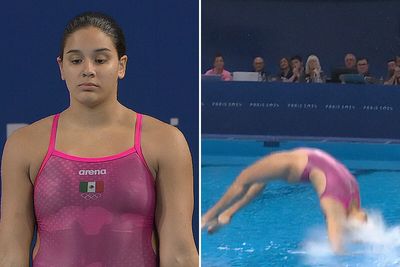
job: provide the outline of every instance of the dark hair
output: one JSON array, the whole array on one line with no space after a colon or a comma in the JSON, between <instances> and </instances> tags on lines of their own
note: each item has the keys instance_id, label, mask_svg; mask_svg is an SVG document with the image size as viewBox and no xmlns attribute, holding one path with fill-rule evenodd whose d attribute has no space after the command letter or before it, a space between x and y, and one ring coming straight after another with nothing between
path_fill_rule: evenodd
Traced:
<instances>
[{"instance_id":1,"label":"dark hair","mask_svg":"<svg viewBox=\"0 0 400 267\"><path fill-rule=\"evenodd\" d=\"M215 54L214 59L219 58L217 57L222 57L223 59L223 55L222 54L218 52L218 53Z\"/></svg>"},{"instance_id":2,"label":"dark hair","mask_svg":"<svg viewBox=\"0 0 400 267\"><path fill-rule=\"evenodd\" d=\"M283 57L279 59L279 63L284 59L289 63L290 63L290 59L287 57Z\"/></svg>"},{"instance_id":3,"label":"dark hair","mask_svg":"<svg viewBox=\"0 0 400 267\"><path fill-rule=\"evenodd\" d=\"M109 16L102 13L94 12L86 12L73 18L67 25L64 31L61 43L60 58L63 59L63 54L65 46L66 41L69 36L76 31L82 28L91 27L95 27L99 29L106 34L111 38L117 51L119 58L126 54L126 49L125 38L121 28L112 17Z\"/></svg>"},{"instance_id":4,"label":"dark hair","mask_svg":"<svg viewBox=\"0 0 400 267\"><path fill-rule=\"evenodd\" d=\"M301 62L303 62L302 57L298 55L296 55L292 57L291 56L290 61L297 60Z\"/></svg>"},{"instance_id":5,"label":"dark hair","mask_svg":"<svg viewBox=\"0 0 400 267\"><path fill-rule=\"evenodd\" d=\"M357 58L357 63L362 60L366 60L368 64L369 62L369 61L367 57L361 57Z\"/></svg>"},{"instance_id":6,"label":"dark hair","mask_svg":"<svg viewBox=\"0 0 400 267\"><path fill-rule=\"evenodd\" d=\"M387 63L391 62L395 62L397 60L394 58L390 58L392 59L387 60Z\"/></svg>"}]
</instances>

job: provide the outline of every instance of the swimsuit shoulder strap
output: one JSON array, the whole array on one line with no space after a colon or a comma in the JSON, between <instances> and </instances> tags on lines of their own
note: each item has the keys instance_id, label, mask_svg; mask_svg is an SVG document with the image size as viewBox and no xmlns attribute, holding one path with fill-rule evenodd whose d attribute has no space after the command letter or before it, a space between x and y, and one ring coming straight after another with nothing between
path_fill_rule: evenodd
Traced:
<instances>
[{"instance_id":1,"label":"swimsuit shoulder strap","mask_svg":"<svg viewBox=\"0 0 400 267\"><path fill-rule=\"evenodd\" d=\"M59 118L60 114L55 114L53 118L53 120L51 132L50 141L48 150L50 151L54 151L55 148L56 138L57 131Z\"/></svg>"},{"instance_id":2,"label":"swimsuit shoulder strap","mask_svg":"<svg viewBox=\"0 0 400 267\"><path fill-rule=\"evenodd\" d=\"M55 114L53 117L52 127L51 128L50 139L47 151L45 157L42 162L38 172L35 178L34 183L34 188L36 184L38 179L38 178L42 172L44 167L49 159L53 153L55 149L56 137L58 122L60 114Z\"/></svg>"},{"instance_id":3,"label":"swimsuit shoulder strap","mask_svg":"<svg viewBox=\"0 0 400 267\"><path fill-rule=\"evenodd\" d=\"M136 118L135 129L134 146L136 150L139 154L142 154L141 147L141 137L142 119L142 114L137 113Z\"/></svg>"},{"instance_id":4,"label":"swimsuit shoulder strap","mask_svg":"<svg viewBox=\"0 0 400 267\"><path fill-rule=\"evenodd\" d=\"M152 173L144 157L142 150L141 143L142 129L143 119L143 115L138 113L137 114L135 128L135 134L134 147L139 157L143 163L147 170L151 177L152 176L153 177Z\"/></svg>"}]
</instances>

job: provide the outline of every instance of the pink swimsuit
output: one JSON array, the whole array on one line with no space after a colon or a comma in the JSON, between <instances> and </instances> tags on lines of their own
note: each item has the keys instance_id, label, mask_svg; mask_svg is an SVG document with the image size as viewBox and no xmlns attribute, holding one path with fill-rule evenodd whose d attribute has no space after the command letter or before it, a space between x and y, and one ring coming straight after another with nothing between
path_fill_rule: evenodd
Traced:
<instances>
[{"instance_id":1,"label":"pink swimsuit","mask_svg":"<svg viewBox=\"0 0 400 267\"><path fill-rule=\"evenodd\" d=\"M326 186L325 191L321 194L320 198L329 197L336 199L343 205L346 211L348 211L353 200L356 201L356 205L360 208L360 199L358 183L354 177L345 166L328 154L318 149L302 148L300 150L306 150L308 154L308 162L301 176L301 181L309 181L309 175L312 169L316 168L324 172L326 179Z\"/></svg>"},{"instance_id":2,"label":"pink swimsuit","mask_svg":"<svg viewBox=\"0 0 400 267\"><path fill-rule=\"evenodd\" d=\"M155 254L152 247L152 232L154 228L155 198L155 189L153 177L144 159L140 145L142 116L138 113L135 128L134 147L115 155L98 158L83 158L65 154L55 149L55 143L59 113L54 117L49 148L35 181L34 190L34 206L40 240L39 250L33 261L33 267L130 267L135 266L152 267L158 265L158 258Z\"/></svg>"}]
</instances>

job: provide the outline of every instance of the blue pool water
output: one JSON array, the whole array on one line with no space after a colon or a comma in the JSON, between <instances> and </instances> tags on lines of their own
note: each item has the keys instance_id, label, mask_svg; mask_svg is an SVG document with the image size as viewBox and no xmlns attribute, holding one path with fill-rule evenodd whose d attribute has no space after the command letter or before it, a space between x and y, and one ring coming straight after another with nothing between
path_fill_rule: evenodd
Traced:
<instances>
[{"instance_id":1,"label":"blue pool water","mask_svg":"<svg viewBox=\"0 0 400 267\"><path fill-rule=\"evenodd\" d=\"M319 147L332 154L346 165L356 176L360 187L362 204L369 213L369 224L363 228L359 236L364 242L347 244L346 255L336 256L331 254L327 239L323 217L319 207L319 203L315 193L309 184L296 184L292 185L282 182L273 182L251 203L234 216L230 224L211 236L202 230L202 266L216 267L229 266L371 266L400 266L400 146L393 144L362 144L340 143L298 142L286 142L275 148L264 147L263 142L228 140L213 140L207 139L202 141L202 213L212 206L222 195L242 169L261 157L274 151L301 146Z\"/></svg>"}]
</instances>

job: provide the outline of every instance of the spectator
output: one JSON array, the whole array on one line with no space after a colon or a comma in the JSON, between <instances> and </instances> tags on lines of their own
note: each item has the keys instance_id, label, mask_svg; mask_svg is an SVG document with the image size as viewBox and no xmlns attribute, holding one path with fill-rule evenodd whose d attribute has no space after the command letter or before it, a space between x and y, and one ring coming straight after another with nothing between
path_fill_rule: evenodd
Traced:
<instances>
[{"instance_id":1,"label":"spectator","mask_svg":"<svg viewBox=\"0 0 400 267\"><path fill-rule=\"evenodd\" d=\"M355 55L351 53L347 53L344 58L344 67L341 67L333 68L331 74L330 82L332 82L337 83L342 82L340 78L342 74L358 74L356 64L356 59Z\"/></svg>"},{"instance_id":2,"label":"spectator","mask_svg":"<svg viewBox=\"0 0 400 267\"><path fill-rule=\"evenodd\" d=\"M288 79L293 76L293 72L292 71L289 63L289 59L285 57L284 57L280 59L279 65L280 69L280 74L279 72L278 76L281 81L284 81Z\"/></svg>"},{"instance_id":3,"label":"spectator","mask_svg":"<svg viewBox=\"0 0 400 267\"><path fill-rule=\"evenodd\" d=\"M263 82L267 81L267 75L264 69L265 67L264 61L262 57L255 57L253 61L253 66L254 72L257 72L258 74L258 81L263 81Z\"/></svg>"},{"instance_id":4,"label":"spectator","mask_svg":"<svg viewBox=\"0 0 400 267\"><path fill-rule=\"evenodd\" d=\"M357 70L358 74L362 75L367 83L372 84L378 83L377 82L377 81L369 72L369 63L367 58L365 57L360 57L357 61Z\"/></svg>"},{"instance_id":5,"label":"spectator","mask_svg":"<svg viewBox=\"0 0 400 267\"><path fill-rule=\"evenodd\" d=\"M397 55L395 59L396 63L396 65L400 67L400 55Z\"/></svg>"},{"instance_id":6,"label":"spectator","mask_svg":"<svg viewBox=\"0 0 400 267\"><path fill-rule=\"evenodd\" d=\"M387 79L386 77L385 82L392 78L395 70L396 64L396 60L394 59L389 59L387 62L387 72L388 70Z\"/></svg>"},{"instance_id":7,"label":"spectator","mask_svg":"<svg viewBox=\"0 0 400 267\"><path fill-rule=\"evenodd\" d=\"M351 53L347 53L345 56L344 61L345 65L345 69L346 68L350 70L354 70L358 69L356 67L356 59L355 55Z\"/></svg>"},{"instance_id":8,"label":"spectator","mask_svg":"<svg viewBox=\"0 0 400 267\"><path fill-rule=\"evenodd\" d=\"M291 58L291 66L293 74L289 79L285 80L285 82L305 82L305 77L303 64L302 59L300 56L296 55Z\"/></svg>"},{"instance_id":9,"label":"spectator","mask_svg":"<svg viewBox=\"0 0 400 267\"><path fill-rule=\"evenodd\" d=\"M232 80L232 76L230 72L224 69L224 60L222 55L221 54L217 54L214 59L214 67L206 72L205 75L221 75L221 79L225 81L229 81Z\"/></svg>"},{"instance_id":10,"label":"spectator","mask_svg":"<svg viewBox=\"0 0 400 267\"><path fill-rule=\"evenodd\" d=\"M324 83L325 81L325 77L322 70L320 65L319 58L315 55L310 55L307 60L305 70L305 81L308 83Z\"/></svg>"},{"instance_id":11,"label":"spectator","mask_svg":"<svg viewBox=\"0 0 400 267\"><path fill-rule=\"evenodd\" d=\"M399 66L395 66L393 74L390 79L389 79L383 84L386 85L400 85L400 68Z\"/></svg>"}]
</instances>

